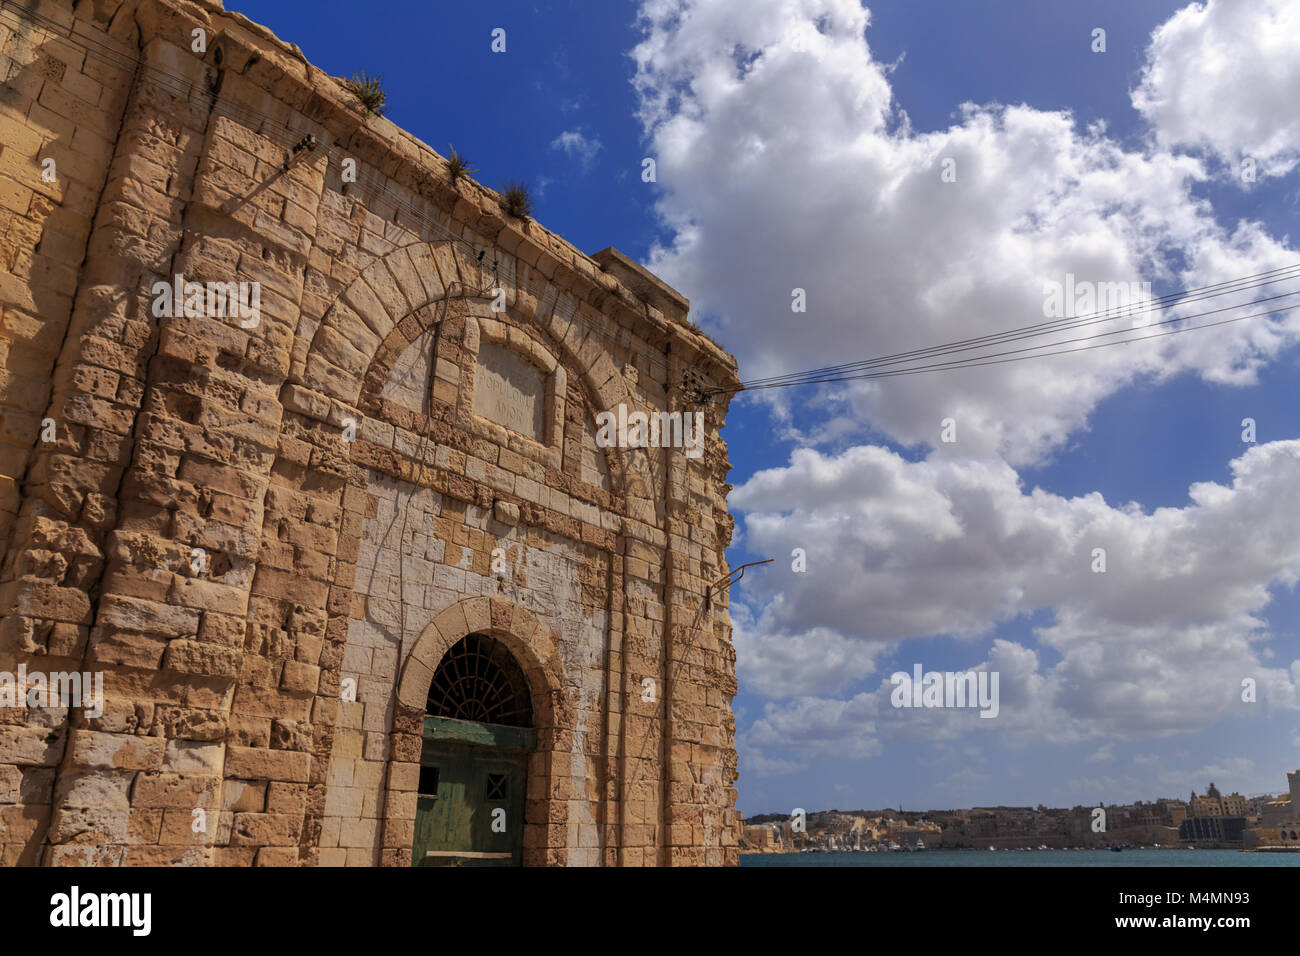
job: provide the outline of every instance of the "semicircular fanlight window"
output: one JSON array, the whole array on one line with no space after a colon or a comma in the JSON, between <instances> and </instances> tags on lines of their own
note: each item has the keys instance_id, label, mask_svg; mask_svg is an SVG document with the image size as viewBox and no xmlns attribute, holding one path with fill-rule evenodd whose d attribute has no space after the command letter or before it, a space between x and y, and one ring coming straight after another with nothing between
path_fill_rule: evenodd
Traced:
<instances>
[{"instance_id":1,"label":"semicircular fanlight window","mask_svg":"<svg viewBox=\"0 0 1300 956\"><path fill-rule=\"evenodd\" d=\"M504 644L484 635L470 634L449 649L439 664L431 683L426 709L427 715L516 727L532 727L531 701L524 674Z\"/></svg>"}]
</instances>

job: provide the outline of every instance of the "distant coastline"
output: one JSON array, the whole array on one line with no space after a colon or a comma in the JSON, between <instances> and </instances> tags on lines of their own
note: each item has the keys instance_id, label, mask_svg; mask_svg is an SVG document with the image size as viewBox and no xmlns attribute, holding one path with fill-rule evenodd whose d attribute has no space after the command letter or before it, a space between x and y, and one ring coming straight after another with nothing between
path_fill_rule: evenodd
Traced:
<instances>
[{"instance_id":1,"label":"distant coastline","mask_svg":"<svg viewBox=\"0 0 1300 956\"><path fill-rule=\"evenodd\" d=\"M755 867L835 867L858 868L881 867L897 868L940 867L967 868L1050 867L1202 868L1207 867L1300 868L1300 852L1242 851L1236 848L1200 849L1177 847L1160 847L1161 852L1153 852L1154 848L1137 848L1116 853L1102 848L1093 849L983 852L971 849L939 849L922 852L823 852L741 853L740 865Z\"/></svg>"}]
</instances>

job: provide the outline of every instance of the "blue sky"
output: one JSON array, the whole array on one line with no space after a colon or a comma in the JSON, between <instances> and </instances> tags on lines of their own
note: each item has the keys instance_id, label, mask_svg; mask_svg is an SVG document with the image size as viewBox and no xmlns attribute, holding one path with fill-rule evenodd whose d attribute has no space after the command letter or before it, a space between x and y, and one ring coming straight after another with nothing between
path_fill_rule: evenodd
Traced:
<instances>
[{"instance_id":1,"label":"blue sky","mask_svg":"<svg viewBox=\"0 0 1300 956\"><path fill-rule=\"evenodd\" d=\"M1274 0L1193 9L1180 2L873 2L868 20L852 0L713 0L459 4L307 2L243 0L231 6L301 47L310 61L334 74L382 73L390 119L443 152L453 143L490 186L515 177L535 185L538 219L589 254L611 244L653 267L692 299L695 318L741 359L744 377L825 365L1041 321L1042 282L1068 271L1100 281L1151 280L1158 295L1299 262L1300 128L1290 113L1300 91L1300 34ZM837 389L796 389L734 400L726 427L739 528L731 563L776 556L736 590L740 806L747 814L795 808L1120 802L1205 789L1277 792L1300 762L1300 611L1294 529L1300 466L1300 323L1294 315L1070 358ZM919 662L927 670L998 669L1002 675L1002 717L890 711L882 682ZM1105 540L1110 564L1104 580L1074 559ZM962 437L950 448L937 441L938 421L951 411ZM942 185L931 168L942 156L957 156L957 183ZM1233 691L1245 676L1258 680L1259 701L1246 705ZM1235 175L1242 157L1256 157L1263 173L1251 184ZM789 289L807 289L809 313L792 315ZM640 182L642 157L658 157L659 182ZM808 571L790 569L790 549L805 546ZM1257 421L1256 445L1241 442L1244 417ZM506 29L507 53L490 52L495 27ZM1106 30L1105 53L1090 50L1095 27Z\"/></svg>"}]
</instances>

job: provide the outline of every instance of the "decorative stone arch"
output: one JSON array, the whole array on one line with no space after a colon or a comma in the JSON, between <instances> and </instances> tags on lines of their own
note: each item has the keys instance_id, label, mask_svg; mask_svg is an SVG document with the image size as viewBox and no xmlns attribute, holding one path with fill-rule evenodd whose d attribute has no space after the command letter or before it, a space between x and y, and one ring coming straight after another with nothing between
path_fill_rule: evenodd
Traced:
<instances>
[{"instance_id":1,"label":"decorative stone arch","mask_svg":"<svg viewBox=\"0 0 1300 956\"><path fill-rule=\"evenodd\" d=\"M315 328L299 338L288 381L290 389L311 381L332 407L329 420L339 420L361 408L382 353L397 347L402 338L408 343L429 327L420 325L438 312L434 307L445 300L470 301L488 279L483 269L460 253L451 239L434 242L412 242L370 262L334 299ZM540 301L527 290L507 289L510 312L540 334L560 361L575 368L592 408L599 410L615 409L620 403L640 405L629 393L620 371L604 351L592 348L570 317L560 313L559 304L566 301L574 314L580 311L580 300L555 286L556 292ZM646 449L604 449L610 473L621 472L629 511L653 524L654 481Z\"/></svg>"},{"instance_id":2,"label":"decorative stone arch","mask_svg":"<svg viewBox=\"0 0 1300 956\"><path fill-rule=\"evenodd\" d=\"M478 596L459 601L443 610L422 632L402 664L395 704L388 769L385 785L383 864L390 866L409 866L413 837L426 701L433 675L446 652L469 634L485 634L501 642L514 657L527 681L533 705L533 720L538 746L528 759L528 797L525 806L523 863L531 865L566 863L566 808L553 804L564 789L558 773L564 762L552 758L565 734L560 728L571 725L577 700L564 678L556 637L529 611L503 599Z\"/></svg>"},{"instance_id":3,"label":"decorative stone arch","mask_svg":"<svg viewBox=\"0 0 1300 956\"><path fill-rule=\"evenodd\" d=\"M423 307L463 295L467 287L461 272L469 272L469 263L460 264L452 241L432 243L414 242L375 259L338 293L310 334L301 336L303 354L295 356L289 380L316 381L324 395L350 406L356 406L365 374L383 344L399 323Z\"/></svg>"},{"instance_id":4,"label":"decorative stone arch","mask_svg":"<svg viewBox=\"0 0 1300 956\"><path fill-rule=\"evenodd\" d=\"M367 417L419 433L439 434L446 424L431 421L428 388L422 388L422 407L417 410L408 405L393 406L385 389L398 362L416 342L436 331L445 321L464 322L464 333L447 341L434 341L427 371L432 377L434 364L451 355L478 353L483 341L506 347L538 369L546 381L546 435L541 442L512 434L508 428L483 419L460 401L453 420L469 438L484 438L533 459L540 465L560 471L562 467L565 397L569 392L569 373L562 361L563 353L542 328L509 323L477 314L485 309L487 300L457 296L419 308L396 325L381 344L364 377L357 408ZM595 417L601 409L590 392L589 383L578 377L576 390L589 439L609 481L606 507L622 514L627 461L618 448L603 448L595 444ZM462 397L474 389L473 369L461 371L458 389Z\"/></svg>"}]
</instances>

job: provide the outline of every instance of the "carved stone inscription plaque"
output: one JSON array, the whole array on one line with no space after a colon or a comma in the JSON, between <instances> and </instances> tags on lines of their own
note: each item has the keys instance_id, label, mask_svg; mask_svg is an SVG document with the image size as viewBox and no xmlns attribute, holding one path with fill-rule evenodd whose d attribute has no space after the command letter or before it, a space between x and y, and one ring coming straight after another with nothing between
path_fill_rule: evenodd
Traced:
<instances>
[{"instance_id":1,"label":"carved stone inscription plaque","mask_svg":"<svg viewBox=\"0 0 1300 956\"><path fill-rule=\"evenodd\" d=\"M484 341L480 347L475 377L474 410L477 415L544 444L545 408L545 374L522 355L494 342Z\"/></svg>"}]
</instances>

